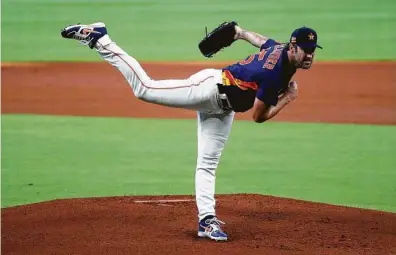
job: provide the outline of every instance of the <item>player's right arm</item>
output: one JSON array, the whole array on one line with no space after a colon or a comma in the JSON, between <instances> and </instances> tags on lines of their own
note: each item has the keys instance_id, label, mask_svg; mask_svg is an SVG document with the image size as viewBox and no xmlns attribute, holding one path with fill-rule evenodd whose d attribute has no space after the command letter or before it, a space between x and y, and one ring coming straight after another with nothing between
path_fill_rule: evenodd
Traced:
<instances>
[{"instance_id":1,"label":"player's right arm","mask_svg":"<svg viewBox=\"0 0 396 255\"><path fill-rule=\"evenodd\" d=\"M245 30L238 26L235 26L236 33L234 38L237 39L241 39L246 41L250 43L254 46L258 48L260 48L268 39L268 38L257 33Z\"/></svg>"},{"instance_id":2,"label":"player's right arm","mask_svg":"<svg viewBox=\"0 0 396 255\"><path fill-rule=\"evenodd\" d=\"M271 104L266 103L258 98L256 98L253 107L253 117L254 121L258 123L262 123L272 118L278 114L285 106L296 99L298 92L297 83L293 81L294 82L291 82L288 88L283 95L280 96L276 106L272 106Z\"/></svg>"}]
</instances>

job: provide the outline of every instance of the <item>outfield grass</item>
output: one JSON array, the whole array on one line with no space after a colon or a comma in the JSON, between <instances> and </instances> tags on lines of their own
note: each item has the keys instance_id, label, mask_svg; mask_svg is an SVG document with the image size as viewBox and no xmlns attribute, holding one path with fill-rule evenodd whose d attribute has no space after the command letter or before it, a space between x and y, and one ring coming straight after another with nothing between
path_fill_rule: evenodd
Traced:
<instances>
[{"instance_id":1,"label":"outfield grass","mask_svg":"<svg viewBox=\"0 0 396 255\"><path fill-rule=\"evenodd\" d=\"M194 175L196 156L196 122L192 120L159 120L143 119L63 117L26 115L2 115L2 207L60 198L152 194L194 194ZM338 204L392 211L396 212L396 173L394 169L396 162L396 126L267 123L260 125L252 122L236 121L217 173L217 193L261 193Z\"/></svg>"},{"instance_id":2,"label":"outfield grass","mask_svg":"<svg viewBox=\"0 0 396 255\"><path fill-rule=\"evenodd\" d=\"M318 60L385 60L396 59L396 52L393 48L396 35L393 28L396 22L396 0L368 0L354 1L332 0L304 0L300 1L286 0L282 1L272 0L267 1L257 0L244 1L230 0L166 0L162 1L144 0L2 0L2 61L57 61L66 60L89 61L100 61L99 57L83 47L78 47L76 43L60 39L60 29L67 25L79 22L88 23L99 21L106 22L113 39L128 52L139 60L205 60L200 54L197 45L204 35L204 27L208 26L209 31L222 22L228 20L237 20L243 28L255 31L282 41L288 40L291 33L295 28L305 25L315 28L319 34L319 42L325 49L317 54ZM238 42L229 49L216 56L215 60L238 60L253 52L254 48L243 42Z\"/></svg>"}]
</instances>

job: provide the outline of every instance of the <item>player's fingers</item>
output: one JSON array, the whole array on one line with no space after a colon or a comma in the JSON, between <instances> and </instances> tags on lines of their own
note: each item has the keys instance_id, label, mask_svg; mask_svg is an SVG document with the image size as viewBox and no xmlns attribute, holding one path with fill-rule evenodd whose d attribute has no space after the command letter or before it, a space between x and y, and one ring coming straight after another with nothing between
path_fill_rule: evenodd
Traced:
<instances>
[{"instance_id":1,"label":"player's fingers","mask_svg":"<svg viewBox=\"0 0 396 255\"><path fill-rule=\"evenodd\" d=\"M239 39L240 37L240 33L241 35L242 29L238 26L236 24L235 29L235 34L234 39Z\"/></svg>"},{"instance_id":2,"label":"player's fingers","mask_svg":"<svg viewBox=\"0 0 396 255\"><path fill-rule=\"evenodd\" d=\"M289 83L289 87L293 88L297 90L298 89L297 82L296 81L292 81Z\"/></svg>"}]
</instances>

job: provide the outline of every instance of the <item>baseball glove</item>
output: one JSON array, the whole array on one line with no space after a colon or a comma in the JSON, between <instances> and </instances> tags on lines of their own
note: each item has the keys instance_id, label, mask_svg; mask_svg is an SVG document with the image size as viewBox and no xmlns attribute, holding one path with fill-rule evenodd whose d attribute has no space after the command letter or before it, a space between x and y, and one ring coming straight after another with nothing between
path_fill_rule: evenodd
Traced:
<instances>
[{"instance_id":1,"label":"baseball glove","mask_svg":"<svg viewBox=\"0 0 396 255\"><path fill-rule=\"evenodd\" d=\"M226 47L230 46L235 40L234 38L236 33L235 26L238 24L234 21L230 22L225 22L221 24L211 32L208 34L206 31L206 36L201 40L198 46L201 52L205 57L209 58L219 51Z\"/></svg>"}]
</instances>

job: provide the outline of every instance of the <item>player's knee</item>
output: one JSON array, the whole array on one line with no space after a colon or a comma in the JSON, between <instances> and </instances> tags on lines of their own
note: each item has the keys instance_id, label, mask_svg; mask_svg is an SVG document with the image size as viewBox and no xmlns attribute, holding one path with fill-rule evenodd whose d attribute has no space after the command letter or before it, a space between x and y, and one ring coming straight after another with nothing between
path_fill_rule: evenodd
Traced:
<instances>
[{"instance_id":1,"label":"player's knee","mask_svg":"<svg viewBox=\"0 0 396 255\"><path fill-rule=\"evenodd\" d=\"M147 101L145 95L144 91L140 90L135 90L134 93L135 97L138 99L145 101Z\"/></svg>"},{"instance_id":2,"label":"player's knee","mask_svg":"<svg viewBox=\"0 0 396 255\"><path fill-rule=\"evenodd\" d=\"M135 95L137 99L139 99L145 101L144 98L143 94L141 93L136 93Z\"/></svg>"},{"instance_id":3,"label":"player's knee","mask_svg":"<svg viewBox=\"0 0 396 255\"><path fill-rule=\"evenodd\" d=\"M206 155L199 159L198 164L203 167L201 168L212 169L216 169L218 165L219 161L219 156L215 155Z\"/></svg>"},{"instance_id":4,"label":"player's knee","mask_svg":"<svg viewBox=\"0 0 396 255\"><path fill-rule=\"evenodd\" d=\"M205 167L197 167L196 172L197 170L197 174L201 174L199 175L205 174L203 175L208 174L212 176L216 176L215 172L216 170L216 168L210 167L211 168Z\"/></svg>"}]
</instances>

